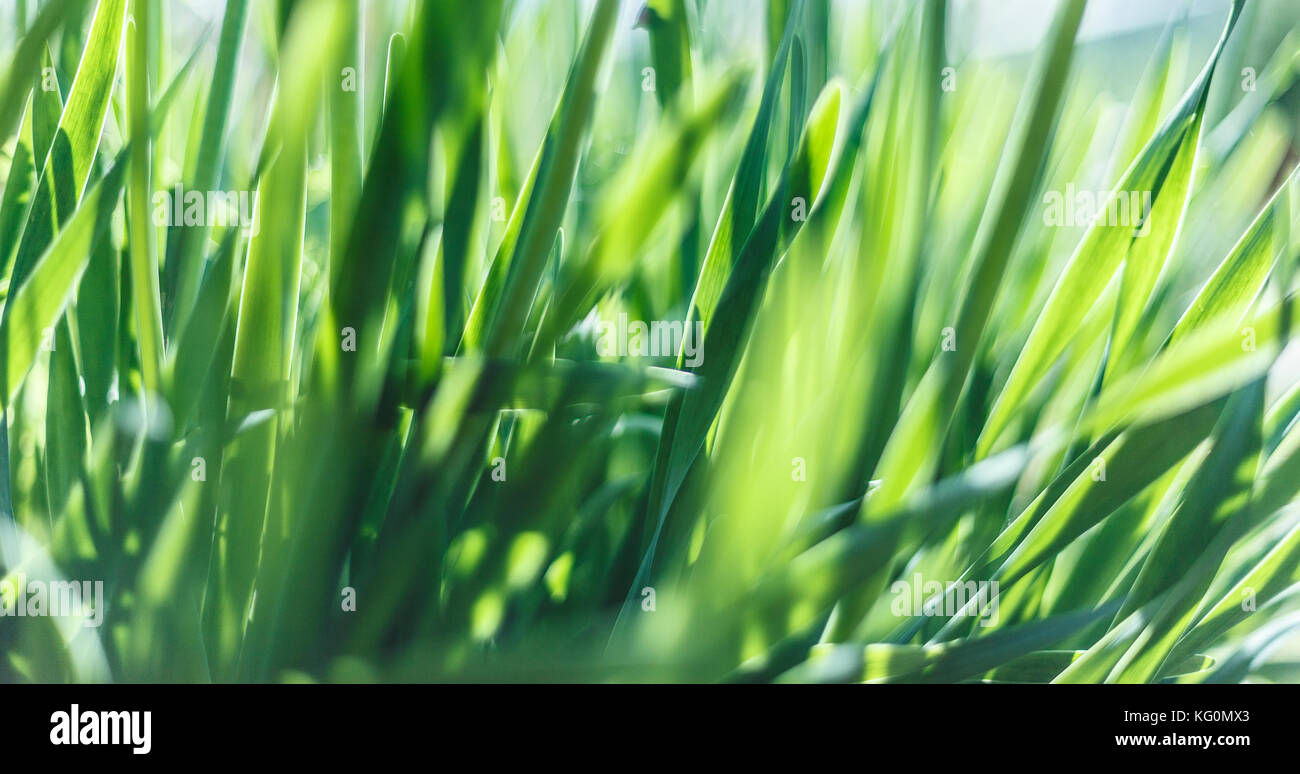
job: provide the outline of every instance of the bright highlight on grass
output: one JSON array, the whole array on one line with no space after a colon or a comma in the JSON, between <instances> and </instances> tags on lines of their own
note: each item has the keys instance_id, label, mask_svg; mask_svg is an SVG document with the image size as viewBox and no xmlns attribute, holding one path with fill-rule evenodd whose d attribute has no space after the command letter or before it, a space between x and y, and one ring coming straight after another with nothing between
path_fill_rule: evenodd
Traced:
<instances>
[{"instance_id":1,"label":"bright highlight on grass","mask_svg":"<svg viewBox=\"0 0 1300 774\"><path fill-rule=\"evenodd\" d=\"M989 0L624 1L16 0L0 10L0 681L545 681L1300 682L1300 353L1291 344L1300 243L1300 10L1289 0L1152 3L1160 18L1115 3L1055 0L1005 38L993 34L1008 6Z\"/></svg>"}]
</instances>

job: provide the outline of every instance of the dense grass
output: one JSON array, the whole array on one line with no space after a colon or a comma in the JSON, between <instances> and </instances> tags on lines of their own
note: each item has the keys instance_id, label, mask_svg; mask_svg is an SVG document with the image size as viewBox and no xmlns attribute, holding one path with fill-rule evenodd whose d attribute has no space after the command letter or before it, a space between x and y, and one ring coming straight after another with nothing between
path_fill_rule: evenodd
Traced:
<instances>
[{"instance_id":1,"label":"dense grass","mask_svg":"<svg viewBox=\"0 0 1300 774\"><path fill-rule=\"evenodd\" d=\"M1026 48L970 35L999 3L650 0L424 2L11 0L0 11L0 250L4 295L0 324L0 567L6 581L102 581L99 627L77 616L0 616L0 681L571 680L1178 682L1300 681L1300 609L1300 369L1290 340L1299 257L1300 14L1289 0L1223 1L1210 17L1177 11L1153 28L1057 0ZM955 581L993 592L962 607ZM701 338L658 339L668 322Z\"/></svg>"}]
</instances>

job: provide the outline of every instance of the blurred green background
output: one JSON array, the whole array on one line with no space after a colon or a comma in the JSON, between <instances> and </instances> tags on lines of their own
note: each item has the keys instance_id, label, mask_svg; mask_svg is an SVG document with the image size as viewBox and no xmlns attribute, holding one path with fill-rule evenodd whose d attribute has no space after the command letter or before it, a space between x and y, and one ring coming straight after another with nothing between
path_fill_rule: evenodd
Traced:
<instances>
[{"instance_id":1,"label":"blurred green background","mask_svg":"<svg viewBox=\"0 0 1300 774\"><path fill-rule=\"evenodd\" d=\"M488 0L468 5L447 0L4 0L0 5L0 382L0 572L0 681L547 681L1300 682L1300 358L1290 345L1300 218L1300 7L1290 0L838 0ZM104 584L82 615L18 615L19 595L63 579ZM1107 218L1108 198L1149 202L1131 223ZM1048 204L1063 198L1076 216L1058 226Z\"/></svg>"}]
</instances>

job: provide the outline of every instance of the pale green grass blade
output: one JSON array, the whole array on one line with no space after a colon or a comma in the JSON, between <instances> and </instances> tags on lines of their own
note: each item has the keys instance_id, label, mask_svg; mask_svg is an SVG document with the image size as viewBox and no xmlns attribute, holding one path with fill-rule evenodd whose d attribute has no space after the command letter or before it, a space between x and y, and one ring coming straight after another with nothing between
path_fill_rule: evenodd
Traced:
<instances>
[{"instance_id":1,"label":"pale green grass blade","mask_svg":"<svg viewBox=\"0 0 1300 774\"><path fill-rule=\"evenodd\" d=\"M667 109L679 99L679 92L687 92L684 102L689 105L693 71L691 33L686 0L649 0L638 13L637 26L645 28L649 34L655 81L655 96L661 106Z\"/></svg>"},{"instance_id":2,"label":"pale green grass blade","mask_svg":"<svg viewBox=\"0 0 1300 774\"><path fill-rule=\"evenodd\" d=\"M225 154L230 114L238 73L238 57L244 40L248 14L248 0L230 0L225 6L211 88L203 118L191 190L208 191L218 188ZM164 318L169 335L175 335L180 329L180 316L191 307L197 294L203 259L203 249L209 229L205 220L201 227L180 229L174 246L169 246L163 281Z\"/></svg>"},{"instance_id":3,"label":"pale green grass blade","mask_svg":"<svg viewBox=\"0 0 1300 774\"><path fill-rule=\"evenodd\" d=\"M162 393L161 372L164 356L157 253L152 220L153 207L151 136L149 114L150 101L148 78L148 41L141 29L149 26L150 3L137 0L126 33L128 100L131 146L131 169L127 192L129 219L129 268L140 362L146 405Z\"/></svg>"},{"instance_id":4,"label":"pale green grass blade","mask_svg":"<svg viewBox=\"0 0 1300 774\"><path fill-rule=\"evenodd\" d=\"M564 264L552 308L548 309L546 326L534 346L536 352L545 349L581 319L600 292L624 281L634 268L631 258L641 252L656 226L677 197L689 174L696 156L702 151L725 107L738 95L739 80L733 77L722 82L703 102L702 107L679 122L671 123L643 148L637 150L616 181L610 183L610 190L597 218L597 236L582 259Z\"/></svg>"},{"instance_id":5,"label":"pale green grass blade","mask_svg":"<svg viewBox=\"0 0 1300 774\"><path fill-rule=\"evenodd\" d=\"M37 182L32 143L32 104L30 100L14 148L3 193L0 197L0 277L8 277L11 261L28 214L31 197Z\"/></svg>"},{"instance_id":6,"label":"pale green grass blade","mask_svg":"<svg viewBox=\"0 0 1300 774\"><path fill-rule=\"evenodd\" d=\"M587 128L595 101L594 85L598 67L611 35L616 13L616 4L609 0L599 0L580 55L575 63L542 153L538 176L521 228L516 250L486 332L485 352L492 357L510 356L518 340L562 216L572 184L579 153L579 144Z\"/></svg>"},{"instance_id":7,"label":"pale green grass blade","mask_svg":"<svg viewBox=\"0 0 1300 774\"><path fill-rule=\"evenodd\" d=\"M1286 242L1277 238L1286 234L1287 220L1292 217L1288 193L1295 181L1300 180L1300 173L1293 168L1287 181L1280 186L1232 251L1217 268L1180 319L1171 336L1175 340L1220 315L1242 315L1260 293Z\"/></svg>"},{"instance_id":8,"label":"pale green grass blade","mask_svg":"<svg viewBox=\"0 0 1300 774\"><path fill-rule=\"evenodd\" d=\"M63 22L81 12L89 0L52 0L46 3L27 30L7 66L4 83L0 91L0 138L7 138L21 120L23 115L22 106L33 84L39 80L41 59L48 43Z\"/></svg>"},{"instance_id":9,"label":"pale green grass blade","mask_svg":"<svg viewBox=\"0 0 1300 774\"><path fill-rule=\"evenodd\" d=\"M979 455L987 454L1005 427L1012 411L1025 400L1027 393L1070 341L1069 335L1101 293L1114 270L1144 237L1136 237L1133 225L1109 224L1100 217L1089 229L1056 284L989 415L977 448ZM1151 191L1153 209L1162 206L1161 186L1170 167L1180 169L1170 191L1176 203L1158 225L1157 240L1171 240L1185 202L1187 181L1198 138L1209 83L1225 44L1241 12L1241 4L1234 1L1226 26L1211 57L1179 106L1129 168L1100 211L1106 215L1121 193ZM1145 258L1136 282L1131 281L1123 314L1127 326L1145 300L1142 290L1153 285L1163 251L1141 248Z\"/></svg>"},{"instance_id":10,"label":"pale green grass blade","mask_svg":"<svg viewBox=\"0 0 1300 774\"><path fill-rule=\"evenodd\" d=\"M1016 151L1005 157L1005 176L993 196L974 249L972 274L954 326L955 342L952 352L940 352L908 402L885 449L875 475L883 482L878 505L888 511L925 479L935 463L945 427L974 357L1017 233L1023 224L1042 160L1050 146L1050 130L1055 123L1071 59L1073 41L1082 15L1084 3L1073 0L1062 5L1054 21L1031 88L1022 108L1021 126L1012 143ZM870 519L871 510L867 508L864 517Z\"/></svg>"},{"instance_id":11,"label":"pale green grass blade","mask_svg":"<svg viewBox=\"0 0 1300 774\"><path fill-rule=\"evenodd\" d=\"M235 676L259 567L276 460L276 447L283 414L292 401L290 361L295 351L306 202L307 135L321 95L312 87L321 77L349 20L344 6L334 7L319 2L299 5L286 32L283 55L289 79L278 92L257 188L257 201L238 308L227 423L236 424L255 412L271 412L271 418L246 431L241 438L225 448L221 475L228 488L220 508L204 610L205 637L214 680L231 680Z\"/></svg>"},{"instance_id":12,"label":"pale green grass blade","mask_svg":"<svg viewBox=\"0 0 1300 774\"><path fill-rule=\"evenodd\" d=\"M9 293L0 325L0 344L5 350L0 364L7 376L0 398L7 407L33 362L46 333L61 315L98 239L104 234L124 184L125 165L120 159L105 177L92 186L78 208L41 257L35 261L24 283Z\"/></svg>"},{"instance_id":13,"label":"pale green grass blade","mask_svg":"<svg viewBox=\"0 0 1300 774\"><path fill-rule=\"evenodd\" d=\"M31 206L28 222L18 247L10 286L18 286L23 283L38 257L44 252L57 228L75 208L88 179L97 150L117 69L125 20L126 0L102 0L97 7L88 42L48 155L43 161L40 179Z\"/></svg>"}]
</instances>

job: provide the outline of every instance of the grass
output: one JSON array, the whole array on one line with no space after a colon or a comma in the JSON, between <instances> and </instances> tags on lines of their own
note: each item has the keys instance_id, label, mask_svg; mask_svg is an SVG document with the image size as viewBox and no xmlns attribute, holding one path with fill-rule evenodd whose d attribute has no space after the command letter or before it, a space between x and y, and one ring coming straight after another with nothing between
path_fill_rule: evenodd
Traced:
<instances>
[{"instance_id":1,"label":"grass","mask_svg":"<svg viewBox=\"0 0 1300 774\"><path fill-rule=\"evenodd\" d=\"M596 0L381 3L46 0L0 10L0 290L0 608L0 682L446 681L1300 682L1300 373L1291 337L1300 246L1300 17L1288 2L1222 0L1209 16L1177 5L1158 26L1089 10L1085 0L1051 2L1029 47L966 34L996 3L773 1L748 9L694 0ZM99 606L37 616L19 582L101 581Z\"/></svg>"}]
</instances>

